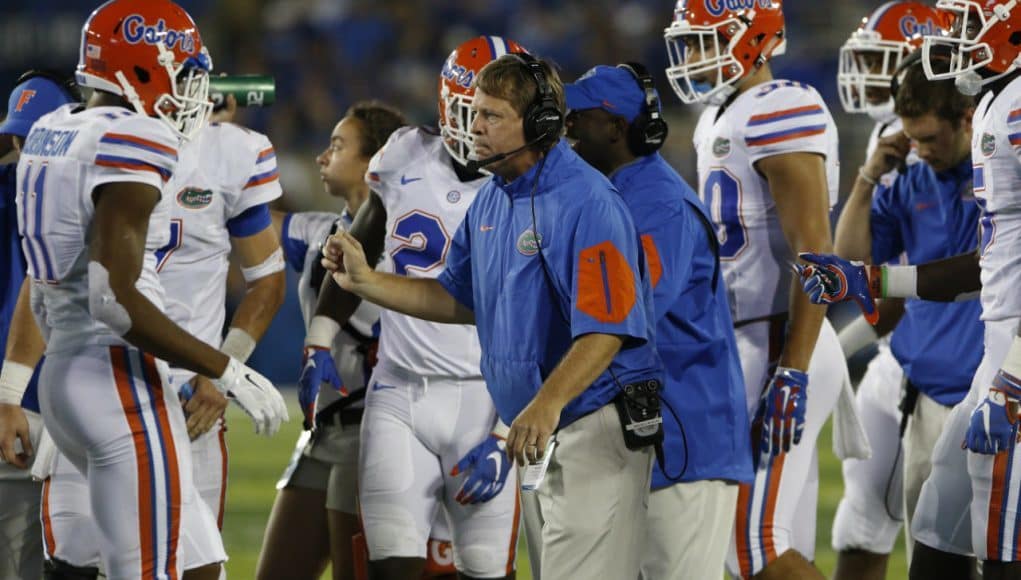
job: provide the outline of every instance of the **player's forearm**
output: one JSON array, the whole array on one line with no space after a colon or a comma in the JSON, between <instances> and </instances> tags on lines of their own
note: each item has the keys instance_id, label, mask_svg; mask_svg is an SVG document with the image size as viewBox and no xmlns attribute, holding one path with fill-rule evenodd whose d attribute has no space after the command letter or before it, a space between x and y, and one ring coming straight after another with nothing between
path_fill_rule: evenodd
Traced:
<instances>
[{"instance_id":1,"label":"player's forearm","mask_svg":"<svg viewBox=\"0 0 1021 580\"><path fill-rule=\"evenodd\" d=\"M785 346L780 358L780 366L807 371L826 312L826 306L812 304L806 294L796 285L791 290L791 297L789 323Z\"/></svg>"},{"instance_id":2,"label":"player's forearm","mask_svg":"<svg viewBox=\"0 0 1021 580\"><path fill-rule=\"evenodd\" d=\"M981 272L978 252L971 252L918 266L918 297L927 300L950 302L973 296L981 290Z\"/></svg>"},{"instance_id":3,"label":"player's forearm","mask_svg":"<svg viewBox=\"0 0 1021 580\"><path fill-rule=\"evenodd\" d=\"M326 276L322 283L314 315L327 317L342 325L348 321L361 303L362 298L355 293L344 290L335 282L331 276Z\"/></svg>"},{"instance_id":4,"label":"player's forearm","mask_svg":"<svg viewBox=\"0 0 1021 580\"><path fill-rule=\"evenodd\" d=\"M414 317L441 323L466 324L474 324L474 313L455 300L437 280L414 278L392 274L370 271L350 289L362 297L387 309L403 313Z\"/></svg>"},{"instance_id":5,"label":"player's forearm","mask_svg":"<svg viewBox=\"0 0 1021 580\"><path fill-rule=\"evenodd\" d=\"M45 350L45 343L32 314L30 304L30 282L27 277L22 283L12 317L7 340L6 351L4 355L4 359L34 368L42 356Z\"/></svg>"},{"instance_id":6,"label":"player's forearm","mask_svg":"<svg viewBox=\"0 0 1021 580\"><path fill-rule=\"evenodd\" d=\"M230 326L244 331L253 339L257 341L261 338L272 321L284 300L286 291L286 276L284 270L260 278L250 283L247 287L246 292L236 310Z\"/></svg>"},{"instance_id":7,"label":"player's forearm","mask_svg":"<svg viewBox=\"0 0 1021 580\"><path fill-rule=\"evenodd\" d=\"M856 180L851 193L842 211L836 227L835 244L835 254L847 259L863 261L867 263L871 262L872 247L871 225L870 221L873 186L867 182L859 175Z\"/></svg>"},{"instance_id":8,"label":"player's forearm","mask_svg":"<svg viewBox=\"0 0 1021 580\"><path fill-rule=\"evenodd\" d=\"M584 335L574 340L571 347L545 381L535 398L545 398L554 402L561 407L565 406L588 388L609 366L623 344L623 339L616 335L594 333Z\"/></svg>"}]
</instances>

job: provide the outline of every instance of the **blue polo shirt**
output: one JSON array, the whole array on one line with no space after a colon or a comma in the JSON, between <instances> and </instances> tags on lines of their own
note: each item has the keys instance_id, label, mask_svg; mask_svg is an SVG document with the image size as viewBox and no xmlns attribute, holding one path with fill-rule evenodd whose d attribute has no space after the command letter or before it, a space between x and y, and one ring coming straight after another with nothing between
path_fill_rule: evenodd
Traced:
<instances>
[{"instance_id":1,"label":"blue polo shirt","mask_svg":"<svg viewBox=\"0 0 1021 580\"><path fill-rule=\"evenodd\" d=\"M0 268L0 272L3 276L0 280L0 360L6 351L8 333L21 285L25 277L27 267L21 248L18 230L16 200L16 164L0 165L0 232L0 253L3 257ZM38 392L38 376L41 363L36 368L22 401L22 407L39 413Z\"/></svg>"},{"instance_id":2,"label":"blue polo shirt","mask_svg":"<svg viewBox=\"0 0 1021 580\"><path fill-rule=\"evenodd\" d=\"M565 407L560 419L561 428L612 401L623 384L651 378L663 379L662 366L654 348L652 292L636 229L622 198L605 177L579 158L562 139L528 172L509 183L497 176L482 186L452 242L439 281L455 299L474 311L481 348L481 369L500 419L509 425L534 396L577 337L594 332L625 337L624 347L595 382ZM535 234L541 239L541 256Z\"/></svg>"},{"instance_id":3,"label":"blue polo shirt","mask_svg":"<svg viewBox=\"0 0 1021 580\"><path fill-rule=\"evenodd\" d=\"M954 168L938 173L925 162L913 163L888 187L881 187L874 193L871 217L873 263L884 263L906 253L909 264L919 264L977 250L980 210L972 192L972 161L968 159ZM910 381L923 393L943 405L953 405L961 401L969 391L972 377L983 355L984 329L980 319L981 307L979 299L949 303L912 299L906 301L904 316L892 334L891 349Z\"/></svg>"},{"instance_id":4,"label":"blue polo shirt","mask_svg":"<svg viewBox=\"0 0 1021 580\"><path fill-rule=\"evenodd\" d=\"M649 267L655 306L655 344L666 371L663 417L665 432L664 450L666 475L656 461L652 476L653 490L681 481L723 479L747 482L754 480L743 377L723 277L718 271L718 258L705 224L712 223L697 195L658 153L639 158L615 171L610 178L628 206L639 233Z\"/></svg>"}]
</instances>

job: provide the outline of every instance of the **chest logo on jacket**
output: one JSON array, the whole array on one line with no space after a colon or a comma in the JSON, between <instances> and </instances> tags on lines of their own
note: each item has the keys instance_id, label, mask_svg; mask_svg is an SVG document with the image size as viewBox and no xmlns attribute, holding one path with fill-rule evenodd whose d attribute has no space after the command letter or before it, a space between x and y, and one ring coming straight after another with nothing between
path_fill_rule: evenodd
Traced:
<instances>
[{"instance_id":1,"label":"chest logo on jacket","mask_svg":"<svg viewBox=\"0 0 1021 580\"><path fill-rule=\"evenodd\" d=\"M516 244L517 250L523 255L529 257L538 254L542 239L541 234L537 237L531 226L519 235Z\"/></svg>"}]
</instances>

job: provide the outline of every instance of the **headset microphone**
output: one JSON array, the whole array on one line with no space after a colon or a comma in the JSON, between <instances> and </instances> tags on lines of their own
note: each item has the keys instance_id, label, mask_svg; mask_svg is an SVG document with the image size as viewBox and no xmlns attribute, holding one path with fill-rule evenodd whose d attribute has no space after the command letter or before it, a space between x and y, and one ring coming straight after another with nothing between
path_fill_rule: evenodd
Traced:
<instances>
[{"instance_id":1,"label":"headset microphone","mask_svg":"<svg viewBox=\"0 0 1021 580\"><path fill-rule=\"evenodd\" d=\"M468 160L465 166L467 170L472 173L477 173L482 168L518 154L540 143L547 137L543 134L529 142L511 151L494 155L480 160Z\"/></svg>"}]
</instances>

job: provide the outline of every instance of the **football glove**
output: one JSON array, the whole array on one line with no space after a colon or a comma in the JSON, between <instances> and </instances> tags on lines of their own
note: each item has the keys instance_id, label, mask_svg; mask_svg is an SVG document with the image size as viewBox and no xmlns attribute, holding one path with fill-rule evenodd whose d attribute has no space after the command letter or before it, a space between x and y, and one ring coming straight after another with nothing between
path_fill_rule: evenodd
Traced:
<instances>
[{"instance_id":1,"label":"football glove","mask_svg":"<svg viewBox=\"0 0 1021 580\"><path fill-rule=\"evenodd\" d=\"M808 377L806 373L792 368L779 367L762 394L755 421L759 429L759 451L762 456L775 457L790 450L792 446L799 444L804 429L807 401L807 391Z\"/></svg>"},{"instance_id":2,"label":"football glove","mask_svg":"<svg viewBox=\"0 0 1021 580\"><path fill-rule=\"evenodd\" d=\"M810 265L795 264L794 268L801 278L803 289L814 304L830 304L854 299L863 312L869 323L875 325L878 321L879 314L874 299L879 297L881 270L870 267L861 262L849 261L832 254L803 253L798 256Z\"/></svg>"},{"instance_id":3,"label":"football glove","mask_svg":"<svg viewBox=\"0 0 1021 580\"><path fill-rule=\"evenodd\" d=\"M1010 449L1012 441L1016 441L1018 436L1018 405L1021 398L1021 380L1000 370L994 380L993 385L986 397L973 411L966 434L965 445L971 451L982 454L996 454Z\"/></svg>"},{"instance_id":4,"label":"football glove","mask_svg":"<svg viewBox=\"0 0 1021 580\"><path fill-rule=\"evenodd\" d=\"M311 345L304 347L302 370L299 377L299 402L304 416L303 427L308 430L314 427L315 405L321 383L328 383L343 396L348 395L337 370L329 348Z\"/></svg>"},{"instance_id":5,"label":"football glove","mask_svg":"<svg viewBox=\"0 0 1021 580\"><path fill-rule=\"evenodd\" d=\"M287 409L283 397L267 378L231 356L226 369L221 377L212 380L213 385L238 406L253 420L256 434L270 436L276 433L282 422L288 420Z\"/></svg>"},{"instance_id":6,"label":"football glove","mask_svg":"<svg viewBox=\"0 0 1021 580\"><path fill-rule=\"evenodd\" d=\"M503 438L491 433L485 440L467 453L455 466L451 472L452 477L466 472L468 473L455 498L462 505L484 503L492 499L502 491L511 468L511 462L506 452L506 443Z\"/></svg>"}]
</instances>

